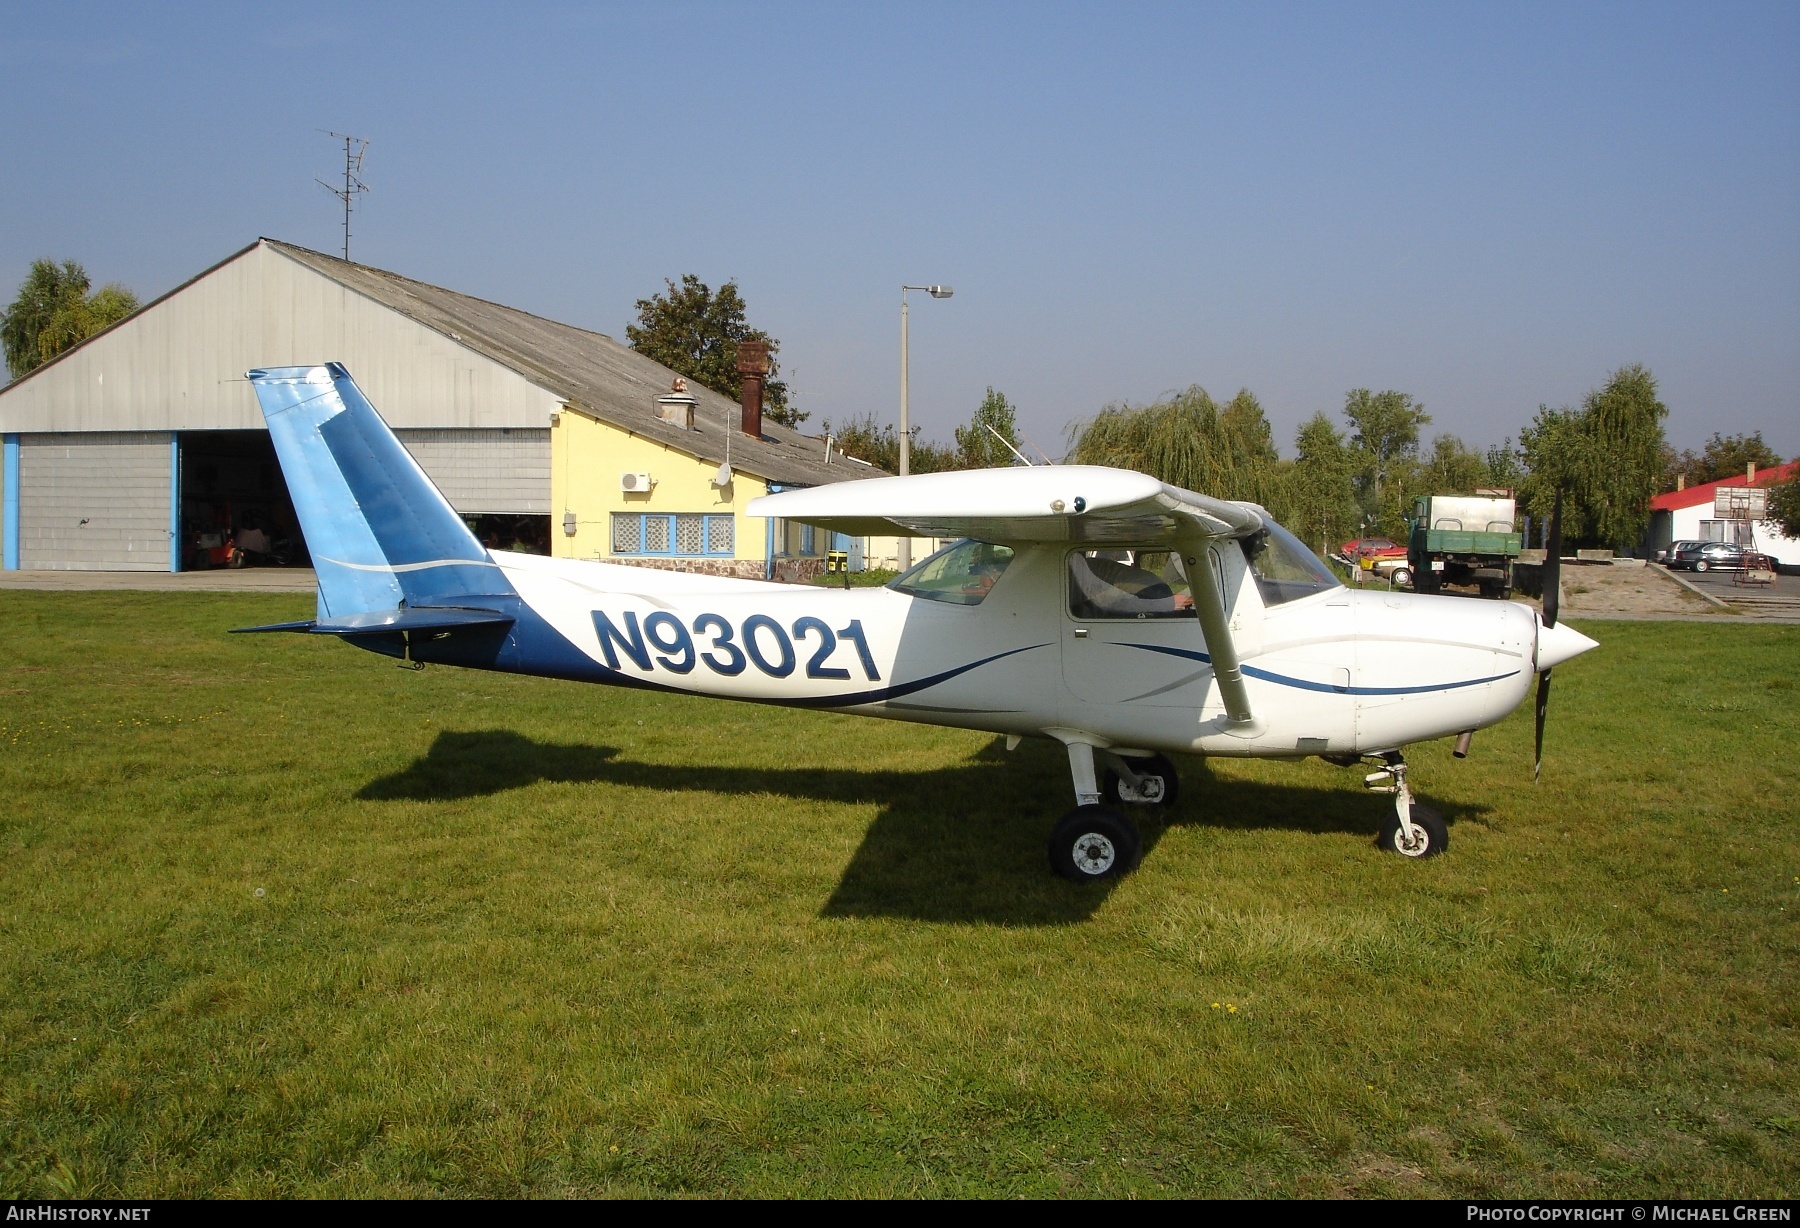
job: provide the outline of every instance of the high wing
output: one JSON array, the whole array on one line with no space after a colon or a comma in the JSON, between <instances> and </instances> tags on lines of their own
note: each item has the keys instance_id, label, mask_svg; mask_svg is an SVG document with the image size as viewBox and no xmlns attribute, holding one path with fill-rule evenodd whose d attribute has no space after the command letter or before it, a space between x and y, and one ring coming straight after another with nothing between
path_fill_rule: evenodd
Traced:
<instances>
[{"instance_id":1,"label":"high wing","mask_svg":"<svg viewBox=\"0 0 1800 1228\"><path fill-rule=\"evenodd\" d=\"M1187 569L1217 685L1232 720L1248 728L1255 724L1217 578L1210 566L1194 566L1210 539L1248 537L1262 530L1265 515L1254 506L1203 496L1136 472L1097 466L1047 466L965 471L859 480L766 496L750 501L748 515L789 519L848 534L965 537L1001 542L1064 542L1090 544L1169 544L1191 561Z\"/></svg>"},{"instance_id":2,"label":"high wing","mask_svg":"<svg viewBox=\"0 0 1800 1228\"><path fill-rule=\"evenodd\" d=\"M952 472L858 480L767 496L751 501L746 514L790 519L857 536L913 535L951 538L970 537L1002 542L1172 543L1181 537L1236 537L1252 535L1263 527L1262 514L1251 506L1200 495L1136 472L1097 466L1042 466Z\"/></svg>"}]
</instances>

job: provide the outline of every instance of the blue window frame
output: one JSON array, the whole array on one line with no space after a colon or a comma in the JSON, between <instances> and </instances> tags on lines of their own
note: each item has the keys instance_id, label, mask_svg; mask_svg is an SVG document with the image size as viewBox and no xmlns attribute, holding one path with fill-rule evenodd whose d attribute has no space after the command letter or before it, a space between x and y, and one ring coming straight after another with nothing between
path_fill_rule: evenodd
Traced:
<instances>
[{"instance_id":1,"label":"blue window frame","mask_svg":"<svg viewBox=\"0 0 1800 1228\"><path fill-rule=\"evenodd\" d=\"M616 556L684 557L732 557L735 553L735 523L733 514L614 512L611 519L611 553Z\"/></svg>"}]
</instances>

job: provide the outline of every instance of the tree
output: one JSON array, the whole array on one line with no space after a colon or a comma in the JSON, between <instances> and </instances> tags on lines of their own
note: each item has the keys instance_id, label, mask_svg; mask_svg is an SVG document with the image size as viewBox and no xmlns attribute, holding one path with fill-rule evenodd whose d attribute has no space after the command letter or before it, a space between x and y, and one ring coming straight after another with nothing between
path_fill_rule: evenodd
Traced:
<instances>
[{"instance_id":1,"label":"tree","mask_svg":"<svg viewBox=\"0 0 1800 1228\"><path fill-rule=\"evenodd\" d=\"M1477 489L1490 484L1490 468L1485 457L1471 449L1459 437L1449 434L1440 434L1434 438L1432 454L1423 464L1419 472L1420 493L1441 494L1472 494Z\"/></svg>"},{"instance_id":2,"label":"tree","mask_svg":"<svg viewBox=\"0 0 1800 1228\"><path fill-rule=\"evenodd\" d=\"M1416 458L1420 427L1432 422L1424 407L1410 396L1390 389L1377 394L1365 389L1353 389L1347 395L1343 414L1354 430L1349 443L1361 460L1362 476L1368 496L1367 510L1375 515L1377 522L1396 522L1404 518L1404 499L1384 498L1384 484L1406 467Z\"/></svg>"},{"instance_id":3,"label":"tree","mask_svg":"<svg viewBox=\"0 0 1800 1228\"><path fill-rule=\"evenodd\" d=\"M1133 469L1182 487L1218 497L1270 504L1280 494L1283 481L1269 425L1255 396L1243 389L1221 410L1204 389L1196 385L1151 405L1134 407L1120 402L1104 407L1092 420L1072 426L1071 461Z\"/></svg>"},{"instance_id":4,"label":"tree","mask_svg":"<svg viewBox=\"0 0 1800 1228\"><path fill-rule=\"evenodd\" d=\"M1566 492L1564 538L1585 539L1618 548L1638 540L1648 517L1648 503L1660 486L1666 460L1662 422L1669 410L1658 398L1655 377L1639 363L1616 370L1602 388L1589 392L1580 409L1541 407L1532 425L1521 433L1521 444L1530 472L1522 492L1532 514L1549 516L1556 488Z\"/></svg>"},{"instance_id":5,"label":"tree","mask_svg":"<svg viewBox=\"0 0 1800 1228\"><path fill-rule=\"evenodd\" d=\"M1779 526L1783 534L1789 538L1800 539L1800 476L1785 483L1772 487L1769 491L1769 520Z\"/></svg>"},{"instance_id":6,"label":"tree","mask_svg":"<svg viewBox=\"0 0 1800 1228\"><path fill-rule=\"evenodd\" d=\"M15 380L136 311L139 302L133 292L114 282L89 295L90 277L77 261L34 260L11 306L0 320L0 333L10 374Z\"/></svg>"},{"instance_id":7,"label":"tree","mask_svg":"<svg viewBox=\"0 0 1800 1228\"><path fill-rule=\"evenodd\" d=\"M1747 435L1736 435L1724 437L1717 433L1712 434L1704 447L1700 460L1700 474L1692 480L1703 483L1746 473L1749 465L1754 464L1759 470L1773 467L1782 463L1782 459L1763 440L1761 431Z\"/></svg>"},{"instance_id":8,"label":"tree","mask_svg":"<svg viewBox=\"0 0 1800 1228\"><path fill-rule=\"evenodd\" d=\"M955 430L957 453L956 468L967 469L1007 467L1017 463L1017 459L1007 445L1017 448L1020 442L1015 419L1015 408L1002 393L997 392L990 386L968 425Z\"/></svg>"},{"instance_id":9,"label":"tree","mask_svg":"<svg viewBox=\"0 0 1800 1228\"><path fill-rule=\"evenodd\" d=\"M1486 452L1485 458L1488 471L1488 485L1495 488L1515 490L1520 486L1526 474L1521 455L1513 446L1510 435L1499 444L1490 446Z\"/></svg>"},{"instance_id":10,"label":"tree","mask_svg":"<svg viewBox=\"0 0 1800 1228\"><path fill-rule=\"evenodd\" d=\"M1353 484L1355 462L1342 436L1325 413L1320 412L1299 427L1295 441L1297 458L1287 471L1287 490L1281 519L1304 540L1317 545L1321 554L1327 554L1336 544L1354 535L1359 516Z\"/></svg>"},{"instance_id":11,"label":"tree","mask_svg":"<svg viewBox=\"0 0 1800 1228\"><path fill-rule=\"evenodd\" d=\"M666 292L637 301L638 321L625 327L631 348L717 392L736 399L741 398L741 378L736 370L737 345L747 340L767 343L772 367L764 387L765 413L774 421L793 428L810 417L790 403L787 384L777 378L779 342L763 330L750 328L746 317L747 307L734 280L725 282L716 293L694 275L684 274L679 285L665 278Z\"/></svg>"},{"instance_id":12,"label":"tree","mask_svg":"<svg viewBox=\"0 0 1800 1228\"><path fill-rule=\"evenodd\" d=\"M899 436L894 424L879 422L872 413L837 424L828 419L823 425L834 446L850 456L866 462L890 474L899 473ZM921 427L913 426L908 467L912 473L938 472L958 468L958 453L951 448L919 438Z\"/></svg>"}]
</instances>

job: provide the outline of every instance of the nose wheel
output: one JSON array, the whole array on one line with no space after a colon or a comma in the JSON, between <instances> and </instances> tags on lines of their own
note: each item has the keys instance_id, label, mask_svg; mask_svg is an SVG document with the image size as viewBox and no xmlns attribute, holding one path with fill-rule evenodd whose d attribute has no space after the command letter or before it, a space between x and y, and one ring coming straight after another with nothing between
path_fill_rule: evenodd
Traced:
<instances>
[{"instance_id":1,"label":"nose wheel","mask_svg":"<svg viewBox=\"0 0 1800 1228\"><path fill-rule=\"evenodd\" d=\"M1377 839L1377 846L1413 859L1440 855L1448 846L1448 828L1443 816L1433 809L1414 802L1406 779L1407 765L1398 750L1380 755L1384 767L1365 777L1365 783L1372 792L1391 794L1395 797L1395 809L1384 822Z\"/></svg>"}]
</instances>

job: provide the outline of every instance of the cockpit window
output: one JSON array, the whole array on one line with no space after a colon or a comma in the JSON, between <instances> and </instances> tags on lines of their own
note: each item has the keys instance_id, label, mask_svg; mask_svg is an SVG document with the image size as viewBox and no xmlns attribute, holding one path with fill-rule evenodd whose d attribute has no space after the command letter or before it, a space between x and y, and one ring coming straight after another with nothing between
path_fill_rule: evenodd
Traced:
<instances>
[{"instance_id":1,"label":"cockpit window","mask_svg":"<svg viewBox=\"0 0 1800 1228\"><path fill-rule=\"evenodd\" d=\"M1177 554L1167 550L1106 549L1068 555L1070 613L1077 619L1149 619L1193 616L1193 600Z\"/></svg>"},{"instance_id":2,"label":"cockpit window","mask_svg":"<svg viewBox=\"0 0 1800 1228\"><path fill-rule=\"evenodd\" d=\"M979 605L1015 556L1013 549L999 544L965 539L935 553L890 583L888 587L918 598L969 606Z\"/></svg>"},{"instance_id":3,"label":"cockpit window","mask_svg":"<svg viewBox=\"0 0 1800 1228\"><path fill-rule=\"evenodd\" d=\"M1295 536L1271 520L1266 520L1264 530L1239 541L1266 606L1278 605L1342 586L1329 569Z\"/></svg>"}]
</instances>

